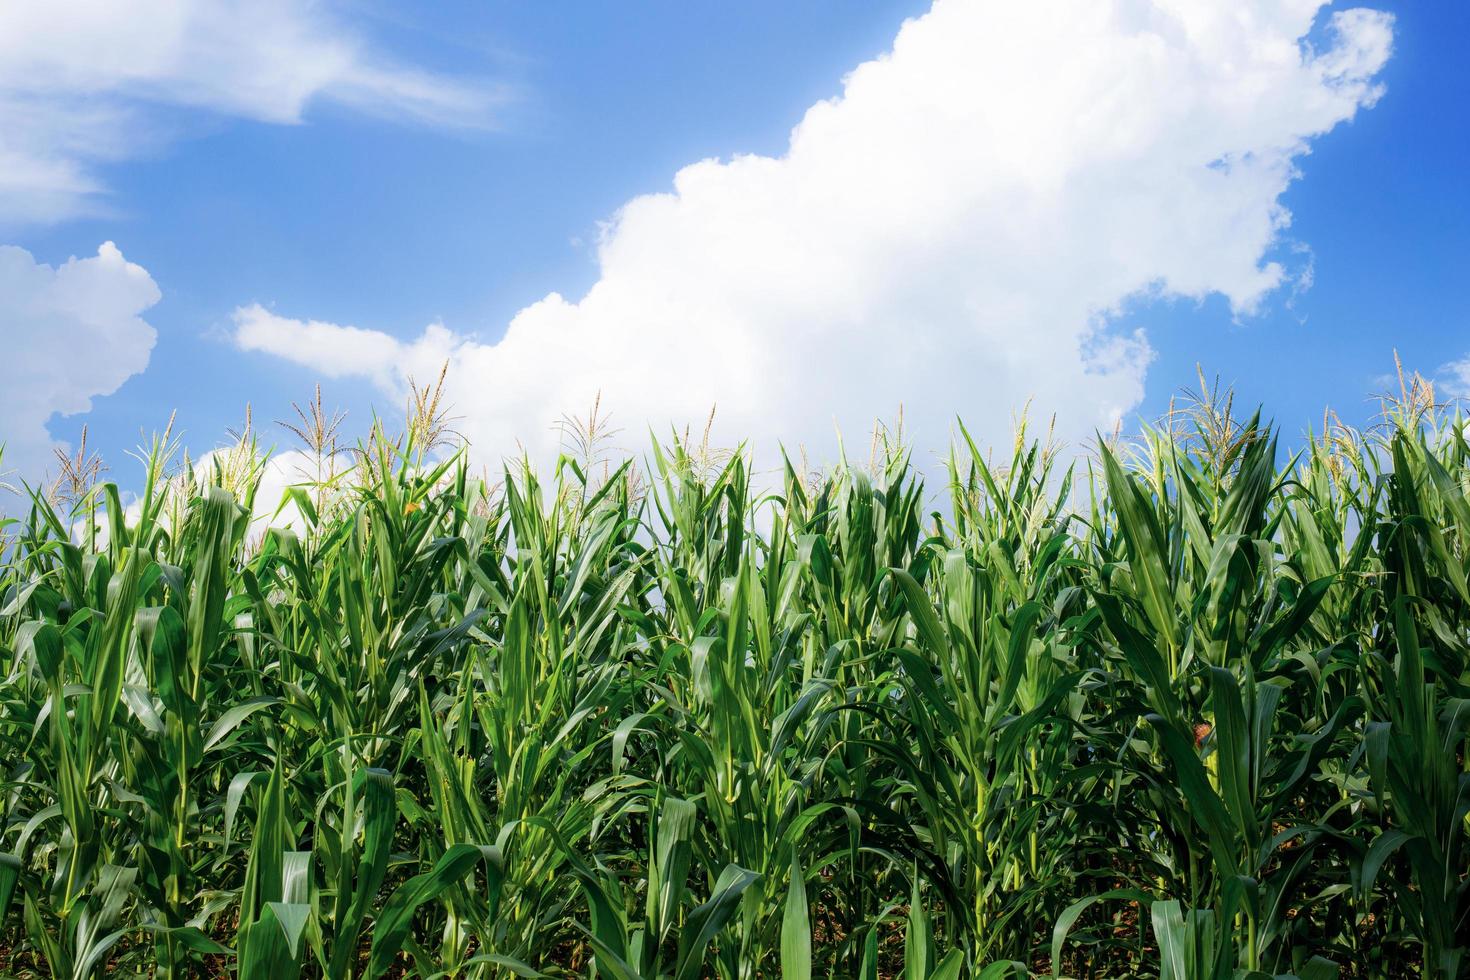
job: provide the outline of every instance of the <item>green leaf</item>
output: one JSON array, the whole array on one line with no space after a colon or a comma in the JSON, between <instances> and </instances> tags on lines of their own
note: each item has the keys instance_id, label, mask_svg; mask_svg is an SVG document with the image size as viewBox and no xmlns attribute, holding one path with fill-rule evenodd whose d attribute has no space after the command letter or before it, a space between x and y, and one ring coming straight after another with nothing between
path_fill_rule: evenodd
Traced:
<instances>
[{"instance_id":1,"label":"green leaf","mask_svg":"<svg viewBox=\"0 0 1470 980\"><path fill-rule=\"evenodd\" d=\"M203 746L203 751L208 752L215 748L249 716L261 710L282 703L282 699L275 697L261 697L251 699L233 706L224 712L211 728Z\"/></svg>"},{"instance_id":2,"label":"green leaf","mask_svg":"<svg viewBox=\"0 0 1470 980\"><path fill-rule=\"evenodd\" d=\"M23 865L20 858L12 854L0 854L0 930L3 930L8 910L18 888Z\"/></svg>"},{"instance_id":3,"label":"green leaf","mask_svg":"<svg viewBox=\"0 0 1470 980\"><path fill-rule=\"evenodd\" d=\"M812 967L811 932L805 882L797 851L793 847L789 881L781 934L781 954L782 976L791 980L810 980Z\"/></svg>"},{"instance_id":4,"label":"green leaf","mask_svg":"<svg viewBox=\"0 0 1470 980\"><path fill-rule=\"evenodd\" d=\"M1053 927L1050 951L1050 957L1053 977L1061 977L1062 950L1067 936L1079 917L1093 905L1100 902L1117 900L1137 902L1141 908L1151 903L1151 896L1137 889L1116 889L1078 900L1067 907L1058 918Z\"/></svg>"},{"instance_id":5,"label":"green leaf","mask_svg":"<svg viewBox=\"0 0 1470 980\"><path fill-rule=\"evenodd\" d=\"M499 892L502 874L499 852L494 848L459 843L448 849L431 870L410 879L392 893L377 920L373 934L367 976L376 978L386 972L401 949L412 925L414 913L422 905L435 899L471 872L476 864L483 862L487 870L489 889Z\"/></svg>"},{"instance_id":6,"label":"green leaf","mask_svg":"<svg viewBox=\"0 0 1470 980\"><path fill-rule=\"evenodd\" d=\"M959 949L951 949L940 961L929 975L928 980L958 980L964 965L964 955ZM990 977L997 977L1004 976L1003 972L990 972ZM1009 968L1009 964L997 964L992 966L991 971L997 965ZM982 972L981 977L987 976Z\"/></svg>"},{"instance_id":7,"label":"green leaf","mask_svg":"<svg viewBox=\"0 0 1470 980\"><path fill-rule=\"evenodd\" d=\"M904 948L904 975L907 980L928 980L933 956L933 937L925 906L920 892L918 875L912 875L911 893Z\"/></svg>"},{"instance_id":8,"label":"green leaf","mask_svg":"<svg viewBox=\"0 0 1470 980\"><path fill-rule=\"evenodd\" d=\"M678 965L673 980L692 980L703 975L705 952L710 943L738 909L741 897L747 888L761 876L731 863L725 867L716 882L710 899L689 912L680 935Z\"/></svg>"}]
</instances>

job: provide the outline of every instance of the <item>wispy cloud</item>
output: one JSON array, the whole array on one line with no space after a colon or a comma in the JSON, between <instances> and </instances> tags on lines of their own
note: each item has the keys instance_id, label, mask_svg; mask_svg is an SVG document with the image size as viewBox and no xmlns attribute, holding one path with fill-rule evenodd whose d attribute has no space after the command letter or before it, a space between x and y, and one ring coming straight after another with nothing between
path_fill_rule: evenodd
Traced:
<instances>
[{"instance_id":1,"label":"wispy cloud","mask_svg":"<svg viewBox=\"0 0 1470 980\"><path fill-rule=\"evenodd\" d=\"M1470 400L1470 355L1465 358L1447 363L1440 368L1436 375L1437 386L1444 395L1453 398Z\"/></svg>"},{"instance_id":2,"label":"wispy cloud","mask_svg":"<svg viewBox=\"0 0 1470 980\"><path fill-rule=\"evenodd\" d=\"M506 93L500 85L443 76L398 61L374 47L328 5L271 0L142 0L126 4L99 0L60 0L51 3L0 3L0 226L59 220L97 207L106 186L97 173L99 164L132 156L170 137L168 110L185 108L280 124L297 123L314 102L332 102L367 114L437 126L480 127L492 124Z\"/></svg>"}]
</instances>

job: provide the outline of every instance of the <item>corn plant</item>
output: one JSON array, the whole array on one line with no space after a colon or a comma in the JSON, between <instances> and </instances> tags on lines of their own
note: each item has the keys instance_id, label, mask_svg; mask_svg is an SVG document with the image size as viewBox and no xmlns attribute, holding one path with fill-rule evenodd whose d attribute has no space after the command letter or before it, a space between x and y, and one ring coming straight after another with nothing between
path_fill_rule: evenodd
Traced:
<instances>
[{"instance_id":1,"label":"corn plant","mask_svg":"<svg viewBox=\"0 0 1470 980\"><path fill-rule=\"evenodd\" d=\"M22 977L104 976L765 978L1284 977L1470 976L1470 456L1464 421L1411 378L1374 428L1353 431L1330 417L1289 455L1282 434L1211 389L1130 440L1108 439L1075 458L1023 429L1000 460L963 430L933 483L896 432L878 431L871 462L757 471L750 453L671 435L634 460L609 453L605 418L566 426L568 453L547 471L520 460L478 476L453 437L438 388L415 389L402 436L377 419L359 445L345 449L318 396L289 428L316 458L279 502L256 499L267 452L252 425L201 467L166 432L141 451L143 488L129 499L84 449L55 488L23 488L0 536L0 973Z\"/></svg>"}]
</instances>

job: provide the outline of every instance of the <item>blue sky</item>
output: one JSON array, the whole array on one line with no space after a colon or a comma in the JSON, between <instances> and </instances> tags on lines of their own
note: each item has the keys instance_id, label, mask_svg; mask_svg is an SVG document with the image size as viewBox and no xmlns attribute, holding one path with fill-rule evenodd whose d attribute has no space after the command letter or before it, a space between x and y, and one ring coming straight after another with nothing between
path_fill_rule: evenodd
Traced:
<instances>
[{"instance_id":1,"label":"blue sky","mask_svg":"<svg viewBox=\"0 0 1470 980\"><path fill-rule=\"evenodd\" d=\"M1470 277L1465 273L1470 247L1470 71L1455 49L1459 39L1470 36L1470 5L1449 2L1378 4L1395 15L1394 54L1380 75L1387 92L1373 108L1318 140L1300 166L1303 175L1282 197L1293 216L1290 237L1311 248L1313 285L1296 296L1275 296L1259 316L1235 325L1218 299L1202 306L1162 304L1139 314L1161 356L1150 377L1148 407L1158 408L1173 385L1188 384L1196 360L1234 384L1247 403L1263 403L1288 432L1319 423L1323 406L1330 405L1353 425L1371 420L1378 407L1367 398L1393 370L1392 351L1397 348L1407 367L1429 374L1470 352Z\"/></svg>"},{"instance_id":2,"label":"blue sky","mask_svg":"<svg viewBox=\"0 0 1470 980\"><path fill-rule=\"evenodd\" d=\"M306 320L364 328L409 344L435 321L483 353L518 312L555 291L574 303L603 276L596 247L602 226L635 196L669 191L675 172L697 160L751 153L779 159L808 107L841 94L844 74L890 48L901 23L930 9L926 2L747 3L329 5L320 31L343 31L376 58L480 99L467 120L419 110L379 111L366 95L307 94L293 124L197 95L200 68L165 97L102 79L86 91L131 111L109 159L83 160L98 191L53 214L7 214L0 194L0 242L26 250L36 263L57 266L110 240L151 278L162 298L139 313L157 336L147 364L80 414L52 416L48 436L61 446L74 440L83 425L117 470L129 466L121 454L175 409L195 453L217 444L251 402L259 420L283 418L320 378L327 402L349 409L350 428L361 429L374 407L396 415L403 377L324 367L333 345L293 353L246 343L238 311L257 303L290 331ZM1451 3L1373 3L1392 15L1392 57L1368 75L1383 95L1321 134L1300 122L1306 154L1284 154L1299 176L1265 199L1289 208L1292 220L1250 262L1282 261L1290 280L1239 303L1218 290L1240 272L1192 268L1164 273L1201 282L1200 295L1126 295L1108 322L1120 337L1142 329L1153 355L1126 379L1057 410L1077 416L1076 432L1096 425L1087 397L1122 405L1126 419L1157 414L1203 364L1295 434L1333 405L1349 422L1367 422L1374 408L1366 399L1400 352L1406 364L1432 375L1470 356L1470 311L1464 266L1470 250L1469 72L1458 48L1470 33L1470 7ZM977 365L974 387L1008 370L999 401L975 400L962 372L930 387L921 363L882 393L941 417L993 410L1052 383L1028 376L1034 357L1006 354L1002 323L985 328L996 360ZM944 280L916 273L909 307L890 296L874 307L894 324L830 335L844 350L831 370L882 360L917 336ZM20 363L58 353L26 340L33 331L0 282L0 331ZM863 408L838 381L819 379L813 416L831 401L846 420ZM500 402L476 400L477 373L467 368L450 389L463 412L495 412ZM1044 245L1006 275L1046 291ZM734 422L781 433L783 417L806 411L793 401L772 420L742 411L736 390ZM1037 59L1067 59L1069 40L1030 36ZM1326 47L1327 20L1341 3L1309 17L1311 42ZM620 422L658 421L659 401L639 402ZM942 332L913 347L945 362ZM0 130L10 111L0 47ZM969 243L954 253L953 279L977 253ZM973 101L1009 98L991 79ZM716 336L721 320L681 328ZM1260 117L1279 108L1269 95L1251 111ZM883 257L881 268L906 268L901 252ZM545 402L541 416L583 407ZM1107 251L1107 232L1078 240ZM495 371L522 372L505 351ZM624 328L631 347L643 342L636 322ZM13 422L0 401L0 440ZM996 41L976 34L976 59ZM650 349L667 347L667 334L649 334ZM1054 220L1092 222L1072 209ZM31 95L48 83L31 71ZM640 289L660 285L640 269ZM868 415L892 413L886 400ZM812 428L793 421L794 438Z\"/></svg>"}]
</instances>

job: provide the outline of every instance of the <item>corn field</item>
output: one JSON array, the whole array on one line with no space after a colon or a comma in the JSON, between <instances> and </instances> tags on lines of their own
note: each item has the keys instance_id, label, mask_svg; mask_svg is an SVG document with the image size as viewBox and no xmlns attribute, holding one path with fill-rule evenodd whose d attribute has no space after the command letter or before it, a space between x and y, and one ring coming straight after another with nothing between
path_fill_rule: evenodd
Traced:
<instances>
[{"instance_id":1,"label":"corn field","mask_svg":"<svg viewBox=\"0 0 1470 980\"><path fill-rule=\"evenodd\" d=\"M872 461L752 476L750 457L671 436L634 463L572 452L542 474L523 464L486 479L423 425L368 438L290 490L291 529L253 522L262 453L248 430L236 451L194 466L164 434L141 454L147 477L135 503L81 465L69 492L31 494L4 526L0 607L0 974L19 977L596 977L612 980L1085 977L1464 977L1470 974L1470 454L1463 419L1412 397L1367 431L1331 424L1289 456L1270 427L1205 402L1126 441L1104 440L1076 464L1022 433L1000 461L962 437L942 467L917 466L899 441L878 439Z\"/></svg>"}]
</instances>

